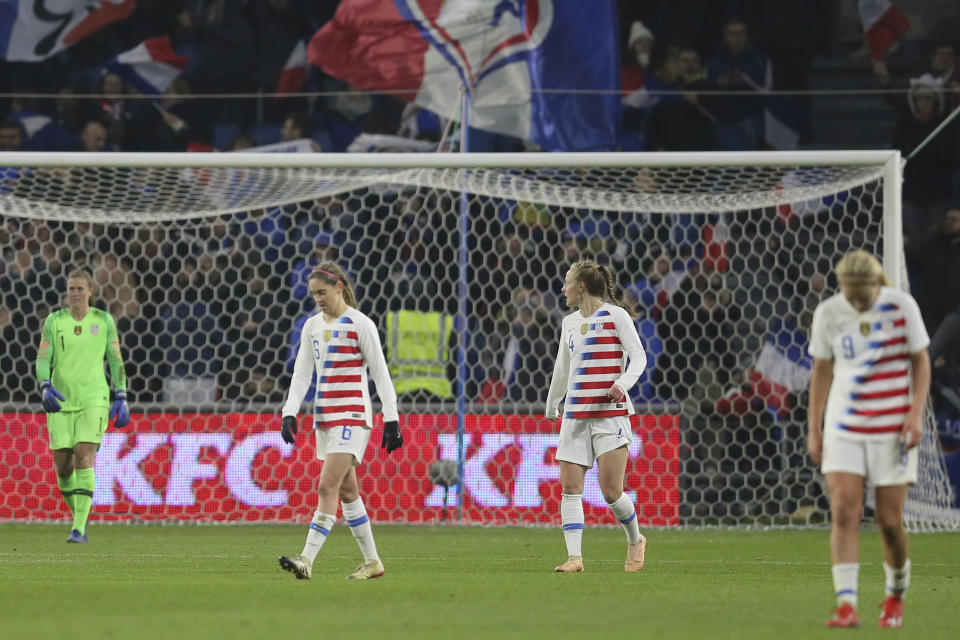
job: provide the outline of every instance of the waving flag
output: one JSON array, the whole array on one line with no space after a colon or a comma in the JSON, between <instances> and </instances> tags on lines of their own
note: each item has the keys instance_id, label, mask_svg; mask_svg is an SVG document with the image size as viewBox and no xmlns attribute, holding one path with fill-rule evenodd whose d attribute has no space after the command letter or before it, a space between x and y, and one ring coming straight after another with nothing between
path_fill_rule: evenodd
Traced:
<instances>
[{"instance_id":1,"label":"waving flag","mask_svg":"<svg viewBox=\"0 0 960 640\"><path fill-rule=\"evenodd\" d=\"M55 54L113 22L125 19L131 12L136 0L60 0L56 2L33 0L0 0L0 59L15 61L40 61Z\"/></svg>"},{"instance_id":2,"label":"waving flag","mask_svg":"<svg viewBox=\"0 0 960 640\"><path fill-rule=\"evenodd\" d=\"M359 88L388 91L444 116L454 111L461 86L470 89L470 126L534 141L546 150L603 150L615 148L620 96L616 9L615 0L592 0L588 2L537 0L342 0L333 19L314 35L308 47L308 61L333 76Z\"/></svg>"},{"instance_id":3,"label":"waving flag","mask_svg":"<svg viewBox=\"0 0 960 640\"><path fill-rule=\"evenodd\" d=\"M126 82L145 94L160 94L166 89L188 64L188 60L178 55L173 49L168 36L163 36L146 40L139 45L113 58L105 65L108 70L119 75Z\"/></svg>"},{"instance_id":4,"label":"waving flag","mask_svg":"<svg viewBox=\"0 0 960 640\"><path fill-rule=\"evenodd\" d=\"M910 28L910 21L888 0L858 0L858 7L871 59L876 60L882 60L896 41Z\"/></svg>"},{"instance_id":5,"label":"waving flag","mask_svg":"<svg viewBox=\"0 0 960 640\"><path fill-rule=\"evenodd\" d=\"M278 94L295 93L302 91L306 85L307 73L307 61L306 44L303 40L299 40L295 45L278 78L275 92Z\"/></svg>"}]
</instances>

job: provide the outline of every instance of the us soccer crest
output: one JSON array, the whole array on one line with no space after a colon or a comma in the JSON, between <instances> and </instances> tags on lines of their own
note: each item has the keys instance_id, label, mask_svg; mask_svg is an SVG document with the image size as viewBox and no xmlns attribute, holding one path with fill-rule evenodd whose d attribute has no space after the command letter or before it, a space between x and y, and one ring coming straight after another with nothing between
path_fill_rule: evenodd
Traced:
<instances>
[{"instance_id":1,"label":"us soccer crest","mask_svg":"<svg viewBox=\"0 0 960 640\"><path fill-rule=\"evenodd\" d=\"M323 338L325 342L329 342L332 336L332 331L328 329L323 331Z\"/></svg>"},{"instance_id":2,"label":"us soccer crest","mask_svg":"<svg viewBox=\"0 0 960 640\"><path fill-rule=\"evenodd\" d=\"M97 325L91 325L90 330L91 335L97 335L99 331L99 326Z\"/></svg>"},{"instance_id":3,"label":"us soccer crest","mask_svg":"<svg viewBox=\"0 0 960 640\"><path fill-rule=\"evenodd\" d=\"M863 336L869 335L870 331L870 322L861 322L859 326L860 331Z\"/></svg>"},{"instance_id":4,"label":"us soccer crest","mask_svg":"<svg viewBox=\"0 0 960 640\"><path fill-rule=\"evenodd\" d=\"M82 326L78 325L76 325L74 329L74 334L78 336L82 335Z\"/></svg>"},{"instance_id":5,"label":"us soccer crest","mask_svg":"<svg viewBox=\"0 0 960 640\"><path fill-rule=\"evenodd\" d=\"M587 323L583 323L580 328L580 332L582 335L586 335L587 331L588 333L589 326Z\"/></svg>"}]
</instances>

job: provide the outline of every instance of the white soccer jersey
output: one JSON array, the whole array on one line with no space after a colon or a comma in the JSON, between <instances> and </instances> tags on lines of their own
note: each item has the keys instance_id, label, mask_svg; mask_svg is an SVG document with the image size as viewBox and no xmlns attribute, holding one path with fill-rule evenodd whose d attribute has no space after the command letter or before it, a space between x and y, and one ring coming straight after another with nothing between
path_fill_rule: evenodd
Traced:
<instances>
[{"instance_id":1,"label":"white soccer jersey","mask_svg":"<svg viewBox=\"0 0 960 640\"><path fill-rule=\"evenodd\" d=\"M328 428L339 426L372 426L372 413L367 372L368 367L381 403L385 421L398 421L397 398L387 367L376 326L366 315L349 306L347 311L332 322L326 322L323 313L318 313L308 319L304 325L288 397L282 409L282 416L296 416L310 384L313 372L317 373L317 384L314 402L315 428Z\"/></svg>"},{"instance_id":2,"label":"white soccer jersey","mask_svg":"<svg viewBox=\"0 0 960 640\"><path fill-rule=\"evenodd\" d=\"M646 368L646 355L632 320L624 308L606 302L589 318L583 316L578 310L564 317L561 328L560 343L546 405L546 417L552 419L557 416L559 402L566 395L564 418L573 419L601 418L632 415L635 411L628 396L623 402L609 402L605 396L614 382L627 394Z\"/></svg>"},{"instance_id":3,"label":"white soccer jersey","mask_svg":"<svg viewBox=\"0 0 960 640\"><path fill-rule=\"evenodd\" d=\"M834 431L846 438L871 439L884 436L895 437L899 434L911 403L912 375L910 355L926 348L929 341L917 304L909 294L887 287L883 287L872 309L862 313L856 309L839 293L822 302L815 311L812 325L809 352L814 358L833 360L833 378L826 406L824 433Z\"/></svg>"}]
</instances>

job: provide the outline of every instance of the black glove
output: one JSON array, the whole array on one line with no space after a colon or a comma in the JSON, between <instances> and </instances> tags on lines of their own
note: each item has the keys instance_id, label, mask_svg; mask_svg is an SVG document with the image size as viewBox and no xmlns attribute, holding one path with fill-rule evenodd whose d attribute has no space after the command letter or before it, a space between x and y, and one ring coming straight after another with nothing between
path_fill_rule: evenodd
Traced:
<instances>
[{"instance_id":1,"label":"black glove","mask_svg":"<svg viewBox=\"0 0 960 640\"><path fill-rule=\"evenodd\" d=\"M297 420L295 416L286 416L282 418L281 431L282 438L285 443L292 444L295 442L295 435L297 432Z\"/></svg>"},{"instance_id":2,"label":"black glove","mask_svg":"<svg viewBox=\"0 0 960 640\"><path fill-rule=\"evenodd\" d=\"M400 432L399 423L396 421L384 422L381 444L381 447L386 449L388 453L400 448L403 444L403 439Z\"/></svg>"}]
</instances>

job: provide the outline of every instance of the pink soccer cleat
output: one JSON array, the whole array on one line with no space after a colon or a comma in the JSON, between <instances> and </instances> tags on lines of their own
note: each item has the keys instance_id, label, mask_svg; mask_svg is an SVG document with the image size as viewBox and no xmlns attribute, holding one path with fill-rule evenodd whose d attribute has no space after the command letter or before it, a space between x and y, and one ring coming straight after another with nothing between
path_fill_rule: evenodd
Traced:
<instances>
[{"instance_id":1,"label":"pink soccer cleat","mask_svg":"<svg viewBox=\"0 0 960 640\"><path fill-rule=\"evenodd\" d=\"M826 627L841 628L855 628L860 626L859 618L856 609L849 603L844 603L834 610L834 617L828 620L825 624Z\"/></svg>"}]
</instances>

